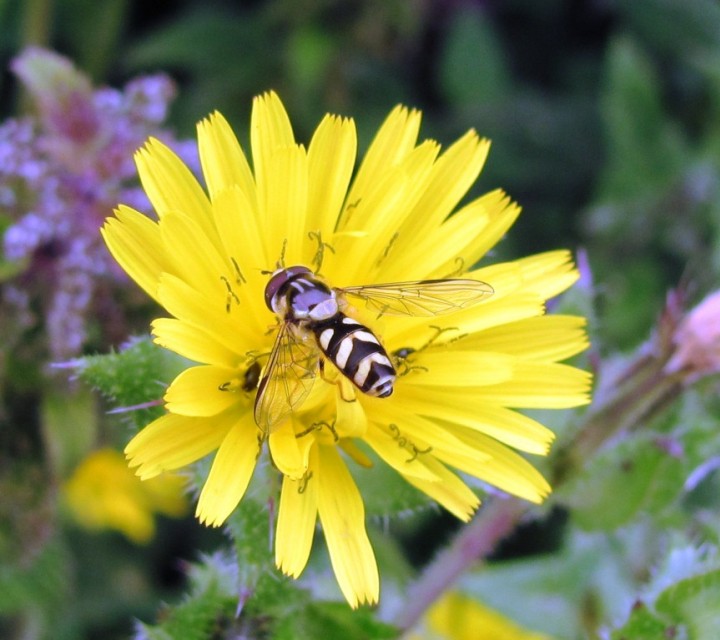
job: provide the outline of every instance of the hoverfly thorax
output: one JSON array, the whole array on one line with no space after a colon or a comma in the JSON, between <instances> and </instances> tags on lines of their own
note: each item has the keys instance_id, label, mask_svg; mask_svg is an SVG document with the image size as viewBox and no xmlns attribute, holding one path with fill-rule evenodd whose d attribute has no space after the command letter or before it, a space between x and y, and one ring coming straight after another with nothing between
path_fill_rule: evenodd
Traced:
<instances>
[{"instance_id":1,"label":"hoverfly thorax","mask_svg":"<svg viewBox=\"0 0 720 640\"><path fill-rule=\"evenodd\" d=\"M272 276L265 289L265 299L267 307L284 319L297 323L322 321L333 317L339 313L338 303L335 292L313 274L311 270L303 266L294 266L277 270Z\"/></svg>"}]
</instances>

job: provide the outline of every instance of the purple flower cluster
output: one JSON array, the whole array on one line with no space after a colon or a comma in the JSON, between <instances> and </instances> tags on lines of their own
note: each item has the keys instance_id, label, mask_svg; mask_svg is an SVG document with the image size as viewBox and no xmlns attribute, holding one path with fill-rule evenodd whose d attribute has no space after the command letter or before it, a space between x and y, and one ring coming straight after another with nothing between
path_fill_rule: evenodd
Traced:
<instances>
[{"instance_id":1,"label":"purple flower cluster","mask_svg":"<svg viewBox=\"0 0 720 640\"><path fill-rule=\"evenodd\" d=\"M77 355L87 340L89 318L115 328L123 322L110 293L125 280L101 241L98 228L119 201L147 211L150 205L137 183L132 153L151 135L165 140L192 166L197 164L192 143L179 143L160 128L176 92L173 83L164 75L141 77L130 82L121 90L106 88L94 90L85 76L78 72L67 60L49 51L29 49L13 61L12 68L29 92L36 107L37 116L9 120L0 126L0 220L7 226L3 240L4 262L11 263L14 276L2 286L2 314L14 318L16 334L39 327L45 333L47 358L60 361Z\"/></svg>"}]
</instances>

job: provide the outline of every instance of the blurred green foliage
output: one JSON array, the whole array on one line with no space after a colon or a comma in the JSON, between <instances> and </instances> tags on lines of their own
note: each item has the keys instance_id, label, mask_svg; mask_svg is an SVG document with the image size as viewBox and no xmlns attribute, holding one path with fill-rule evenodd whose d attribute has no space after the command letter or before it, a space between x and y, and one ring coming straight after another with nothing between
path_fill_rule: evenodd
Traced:
<instances>
[{"instance_id":1,"label":"blurred green foliage","mask_svg":"<svg viewBox=\"0 0 720 640\"><path fill-rule=\"evenodd\" d=\"M168 72L180 86L171 121L180 136L192 137L195 122L218 108L243 137L253 96L272 87L280 93L301 139L309 139L313 126L327 110L356 118L362 150L386 112L398 101L424 110L423 134L448 142L472 126L494 142L488 164L472 195L500 186L521 203L526 212L492 257L499 259L560 247L586 247L598 300L597 324L592 327L597 353L627 352L645 338L662 308L667 289L682 284L693 301L718 284L720 261L720 5L713 0L487 0L202 0L108 0L0 0L0 116L16 116L25 105L6 66L25 44L43 44L66 54L97 83L117 85L142 72ZM664 417L600 453L557 493L554 505L571 513L561 550L547 557L500 562L463 580L463 589L522 622L563 638L579 638L589 629L604 627L613 639L653 640L680 632L701 640L715 638L720 590L720 566L696 544L699 538L717 547L720 528L717 473L710 472L690 489L682 484L690 472L719 453L716 388L708 385L701 395L688 395ZM159 622L138 627L146 638L206 638L251 632L256 637L392 637L393 631L367 612L351 613L344 605L312 600L302 584L284 582L271 568L263 491L247 500L228 525L244 533L230 556L211 554L189 568L184 598L146 571L168 569L157 557L166 537L148 551L134 550L108 534L101 543L124 560L125 570L97 562L103 555L88 539L48 527L56 487L35 467L5 466L0 472L0 636L69 638L128 637L131 615ZM114 406L128 407L157 400L182 363L145 339L110 357L84 359L81 375ZM237 628L238 584L283 603L265 628L261 616L249 618L261 627ZM42 436L51 444L89 409L82 399L61 416L59 398L44 397ZM413 490L382 491L363 486L370 513L383 515L425 504ZM114 419L134 430L146 424L159 408L149 406ZM76 453L49 449L50 464L61 476ZM378 468L366 481L383 488L393 484L390 469ZM79 448L103 426L81 426L70 440ZM123 598L107 585L109 575L135 596ZM664 566L655 565L653 552L670 548ZM177 601L155 617L161 596ZM29 405L38 399L32 394L5 402ZM408 569L400 559L394 573L406 580ZM32 503L26 514L14 513L15 503ZM196 543L199 533L186 523L189 543ZM113 432L119 445L128 433L124 427ZM426 511L398 526L412 528Z\"/></svg>"}]
</instances>

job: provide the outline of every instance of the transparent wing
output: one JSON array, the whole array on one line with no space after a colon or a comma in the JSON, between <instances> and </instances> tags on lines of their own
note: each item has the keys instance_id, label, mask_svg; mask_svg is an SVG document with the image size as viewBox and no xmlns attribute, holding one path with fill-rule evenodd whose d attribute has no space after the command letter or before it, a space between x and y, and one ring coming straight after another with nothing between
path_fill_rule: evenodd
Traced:
<instances>
[{"instance_id":1,"label":"transparent wing","mask_svg":"<svg viewBox=\"0 0 720 640\"><path fill-rule=\"evenodd\" d=\"M439 279L437 280L423 280L342 288L339 292L363 299L367 307L376 311L380 314L419 316L432 316L455 312L473 305L490 296L494 292L492 287L484 282L468 279Z\"/></svg>"},{"instance_id":2,"label":"transparent wing","mask_svg":"<svg viewBox=\"0 0 720 640\"><path fill-rule=\"evenodd\" d=\"M303 403L310 391L316 376L319 357L319 350L311 335L304 336L297 333L294 327L288 323L282 323L258 388L254 410L255 422L266 435L270 433L295 410Z\"/></svg>"}]
</instances>

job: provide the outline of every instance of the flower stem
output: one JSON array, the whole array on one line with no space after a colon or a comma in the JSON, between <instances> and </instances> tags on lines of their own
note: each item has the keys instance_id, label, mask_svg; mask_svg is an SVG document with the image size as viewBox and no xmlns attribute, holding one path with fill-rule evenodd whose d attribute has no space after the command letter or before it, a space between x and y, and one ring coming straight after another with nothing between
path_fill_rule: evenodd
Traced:
<instances>
[{"instance_id":1,"label":"flower stem","mask_svg":"<svg viewBox=\"0 0 720 640\"><path fill-rule=\"evenodd\" d=\"M429 607L474 563L480 559L488 556L507 535L512 532L521 518L529 508L527 502L514 498L493 498L456 537L449 547L442 551L425 570L419 580L410 587L405 607L397 614L394 624L404 630L412 628Z\"/></svg>"}]
</instances>

